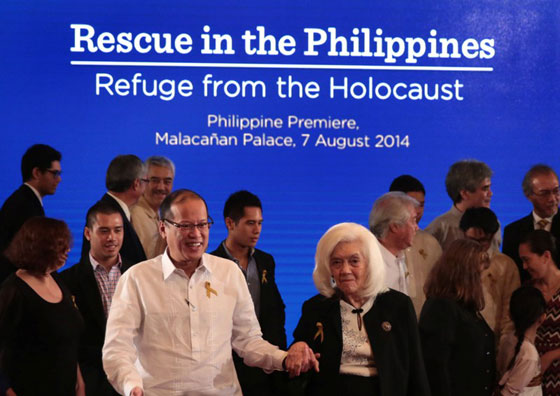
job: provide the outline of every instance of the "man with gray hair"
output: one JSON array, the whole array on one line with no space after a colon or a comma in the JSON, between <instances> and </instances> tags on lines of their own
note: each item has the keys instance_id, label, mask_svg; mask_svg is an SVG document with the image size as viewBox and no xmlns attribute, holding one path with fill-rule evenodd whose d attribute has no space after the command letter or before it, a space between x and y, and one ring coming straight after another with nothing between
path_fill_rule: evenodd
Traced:
<instances>
[{"instance_id":1,"label":"man with gray hair","mask_svg":"<svg viewBox=\"0 0 560 396\"><path fill-rule=\"evenodd\" d=\"M409 272L405 258L404 251L411 246L418 227L416 220L418 202L404 193L395 191L387 193L378 198L373 205L369 218L369 229L377 238L380 243L380 248L386 268L386 286L404 293L408 295L408 276Z\"/></svg>"},{"instance_id":2,"label":"man with gray hair","mask_svg":"<svg viewBox=\"0 0 560 396\"><path fill-rule=\"evenodd\" d=\"M145 161L148 183L143 194L139 199L136 205L131 208L131 216L133 227L137 234L144 249L147 259L153 258L163 253L165 249L166 244L159 232L159 208L165 197L171 193L175 174L175 167L172 161L168 158L161 156L151 156Z\"/></svg>"},{"instance_id":3,"label":"man with gray hair","mask_svg":"<svg viewBox=\"0 0 560 396\"><path fill-rule=\"evenodd\" d=\"M134 264L147 259L139 239L131 223L130 207L137 203L138 200L143 193L147 182L146 175L146 171L143 162L136 155L119 155L110 162L106 175L106 187L108 191L98 202L105 202L117 209L123 218L123 224L124 238L120 253L122 257ZM82 251L81 256L83 260L89 258L90 245L89 241L84 236L82 244Z\"/></svg>"},{"instance_id":4,"label":"man with gray hair","mask_svg":"<svg viewBox=\"0 0 560 396\"><path fill-rule=\"evenodd\" d=\"M556 173L549 165L539 164L533 166L526 174L523 180L522 185L523 193L531 203L533 208L532 212L528 215L506 226L504 230L504 234L503 253L511 257L516 263L520 272L522 281L529 279L529 273L524 269L518 252L520 241L533 230L542 229L551 232L556 239L560 238L560 217L558 214L558 209L560 197L560 190L558 177Z\"/></svg>"},{"instance_id":5,"label":"man with gray hair","mask_svg":"<svg viewBox=\"0 0 560 396\"><path fill-rule=\"evenodd\" d=\"M491 183L492 171L488 165L483 162L472 159L458 161L450 166L445 181L446 190L453 203L451 209L447 212L435 218L428 226L425 230L434 236L439 242L444 251L455 239L465 238L464 232L459 227L460 220L464 212L471 207L484 207L489 208L492 196ZM498 251L501 241L501 230L497 231L490 247L490 251Z\"/></svg>"}]
</instances>

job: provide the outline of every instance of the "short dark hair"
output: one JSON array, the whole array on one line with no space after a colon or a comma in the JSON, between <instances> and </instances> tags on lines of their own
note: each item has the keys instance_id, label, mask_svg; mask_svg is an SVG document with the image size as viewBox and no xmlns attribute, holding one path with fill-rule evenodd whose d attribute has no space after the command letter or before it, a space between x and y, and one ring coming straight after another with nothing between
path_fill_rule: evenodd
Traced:
<instances>
[{"instance_id":1,"label":"short dark hair","mask_svg":"<svg viewBox=\"0 0 560 396\"><path fill-rule=\"evenodd\" d=\"M128 154L130 155L120 155L114 158L110 163L106 173L106 187L108 191L119 192L125 192L132 186L135 180L141 178L145 172L145 168L141 159L135 155Z\"/></svg>"},{"instance_id":2,"label":"short dark hair","mask_svg":"<svg viewBox=\"0 0 560 396\"><path fill-rule=\"evenodd\" d=\"M61 253L66 253L70 248L72 241L71 233L66 223L60 220L39 216L28 219L18 231L5 252L6 257L17 267L25 270L34 275L40 275L44 274L53 268Z\"/></svg>"},{"instance_id":3,"label":"short dark hair","mask_svg":"<svg viewBox=\"0 0 560 396\"><path fill-rule=\"evenodd\" d=\"M50 168L53 161L61 161L61 153L50 146L43 144L35 144L28 148L24 154L21 161L21 171L23 182L26 182L32 179L32 170L37 167L42 171L44 171Z\"/></svg>"},{"instance_id":4,"label":"short dark hair","mask_svg":"<svg viewBox=\"0 0 560 396\"><path fill-rule=\"evenodd\" d=\"M472 227L482 229L485 234L489 235L493 235L499 230L499 223L495 213L491 209L484 207L475 207L465 210L460 221L459 228L465 232Z\"/></svg>"},{"instance_id":5,"label":"short dark hair","mask_svg":"<svg viewBox=\"0 0 560 396\"><path fill-rule=\"evenodd\" d=\"M257 207L262 210L262 204L259 198L254 194L245 190L241 190L234 193L229 196L225 203L223 213L224 219L228 217L232 219L236 224L244 215L244 211L246 207Z\"/></svg>"},{"instance_id":6,"label":"short dark hair","mask_svg":"<svg viewBox=\"0 0 560 396\"><path fill-rule=\"evenodd\" d=\"M98 202L89 209L86 215L86 226L91 230L96 221L96 217L98 213L106 214L107 215L117 213L122 216L118 208L113 205L106 202Z\"/></svg>"},{"instance_id":7,"label":"short dark hair","mask_svg":"<svg viewBox=\"0 0 560 396\"><path fill-rule=\"evenodd\" d=\"M521 238L520 244L527 244L531 252L541 256L547 251L549 251L553 260L557 265L558 261L558 255L556 242L556 238L549 232L545 230L534 230Z\"/></svg>"},{"instance_id":8,"label":"short dark hair","mask_svg":"<svg viewBox=\"0 0 560 396\"><path fill-rule=\"evenodd\" d=\"M206 209L207 215L209 218L208 207L205 200L197 193L191 190L185 189L180 189L173 192L166 197L163 201L160 207L160 219L162 220L167 219L172 220L171 215L171 206L176 202L181 202L190 199L197 199L201 200L204 204Z\"/></svg>"},{"instance_id":9,"label":"short dark hair","mask_svg":"<svg viewBox=\"0 0 560 396\"><path fill-rule=\"evenodd\" d=\"M426 194L425 189L422 183L416 178L410 175L401 175L394 179L391 184L389 188L389 192L395 191L399 191L404 193L413 192L421 192L425 195Z\"/></svg>"},{"instance_id":10,"label":"short dark hair","mask_svg":"<svg viewBox=\"0 0 560 396\"><path fill-rule=\"evenodd\" d=\"M539 175L548 175L552 174L554 176L558 179L556 172L549 166L544 164L538 164L531 167L527 172L524 177L522 183L522 187L524 195L528 197L534 193L533 188L533 184L532 179Z\"/></svg>"}]
</instances>

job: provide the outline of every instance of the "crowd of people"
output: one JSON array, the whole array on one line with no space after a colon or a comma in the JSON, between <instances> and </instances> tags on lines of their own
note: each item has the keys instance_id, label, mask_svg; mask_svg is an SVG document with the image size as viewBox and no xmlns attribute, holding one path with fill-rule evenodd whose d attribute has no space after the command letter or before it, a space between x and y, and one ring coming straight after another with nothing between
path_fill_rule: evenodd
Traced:
<instances>
[{"instance_id":1,"label":"crowd of people","mask_svg":"<svg viewBox=\"0 0 560 396\"><path fill-rule=\"evenodd\" d=\"M41 199L54 193L61 178L61 154L50 146L38 144L28 148L21 161L23 184L2 204L0 218L0 395L127 395L339 395L348 392L359 395L560 395L560 278L556 242L560 232L558 176L549 165L534 165L523 178L522 190L534 209L528 216L505 226L502 241L501 225L490 207L492 170L478 160L461 160L450 166L445 182L452 209L433 220L425 230L419 229L426 193L421 181L407 174L395 178L387 191L374 202L369 217L369 229L354 223L339 223L326 230L317 245L313 279L319 294L304 302L292 345L286 345L285 306L275 280L274 256L256 248L262 228L263 206L256 194L243 190L229 195L222 212L228 235L215 250L207 254L210 229L214 223L203 196L189 189L173 189L175 166L169 158L154 156L144 161L134 155L119 155L110 162L106 174L107 193L87 211L80 262L63 271L72 241L66 223L45 216Z\"/></svg>"}]
</instances>

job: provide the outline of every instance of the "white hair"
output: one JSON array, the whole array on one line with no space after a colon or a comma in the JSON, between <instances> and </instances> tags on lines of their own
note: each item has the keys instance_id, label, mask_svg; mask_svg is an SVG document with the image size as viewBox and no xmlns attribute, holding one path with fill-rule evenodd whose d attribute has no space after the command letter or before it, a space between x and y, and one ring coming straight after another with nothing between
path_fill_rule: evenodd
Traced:
<instances>
[{"instance_id":1,"label":"white hair","mask_svg":"<svg viewBox=\"0 0 560 396\"><path fill-rule=\"evenodd\" d=\"M370 230L376 237L381 239L385 238L391 224L404 224L409 221L411 215L409 208L416 209L419 205L418 201L402 192L395 191L384 194L375 201L369 216L369 226Z\"/></svg>"},{"instance_id":2,"label":"white hair","mask_svg":"<svg viewBox=\"0 0 560 396\"><path fill-rule=\"evenodd\" d=\"M332 275L330 268L330 257L333 251L339 243L359 241L361 245L360 250L366 261L366 275L365 284L362 290L358 291L358 295L365 298L374 297L387 290L385 283L385 267L376 237L367 228L355 223L340 223L332 227L322 236L317 245L315 260L315 267L313 273L313 279L318 292L327 297L331 297L336 290L331 281Z\"/></svg>"}]
</instances>

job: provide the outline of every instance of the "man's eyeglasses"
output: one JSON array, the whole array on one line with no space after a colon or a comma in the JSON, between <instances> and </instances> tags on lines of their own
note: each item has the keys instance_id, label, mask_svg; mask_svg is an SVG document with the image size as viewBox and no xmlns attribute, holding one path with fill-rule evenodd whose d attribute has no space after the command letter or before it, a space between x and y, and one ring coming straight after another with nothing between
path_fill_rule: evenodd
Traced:
<instances>
[{"instance_id":1,"label":"man's eyeglasses","mask_svg":"<svg viewBox=\"0 0 560 396\"><path fill-rule=\"evenodd\" d=\"M45 172L49 172L51 174L55 177L59 177L61 176L62 172L63 171L59 170L46 169Z\"/></svg>"},{"instance_id":2,"label":"man's eyeglasses","mask_svg":"<svg viewBox=\"0 0 560 396\"><path fill-rule=\"evenodd\" d=\"M166 178L152 177L148 180L150 184L154 185L158 185L163 182L164 186L168 186L172 185L173 181L173 179L171 178Z\"/></svg>"},{"instance_id":3,"label":"man's eyeglasses","mask_svg":"<svg viewBox=\"0 0 560 396\"><path fill-rule=\"evenodd\" d=\"M201 232L208 230L214 223L213 219L209 216L208 220L197 223L178 223L168 219L163 219L163 221L168 223L178 229L184 231L192 232L196 228Z\"/></svg>"},{"instance_id":4,"label":"man's eyeglasses","mask_svg":"<svg viewBox=\"0 0 560 396\"><path fill-rule=\"evenodd\" d=\"M539 197L546 197L550 195L556 196L556 197L560 196L560 188L558 187L555 188L550 190L545 190L533 191L533 194Z\"/></svg>"}]
</instances>

